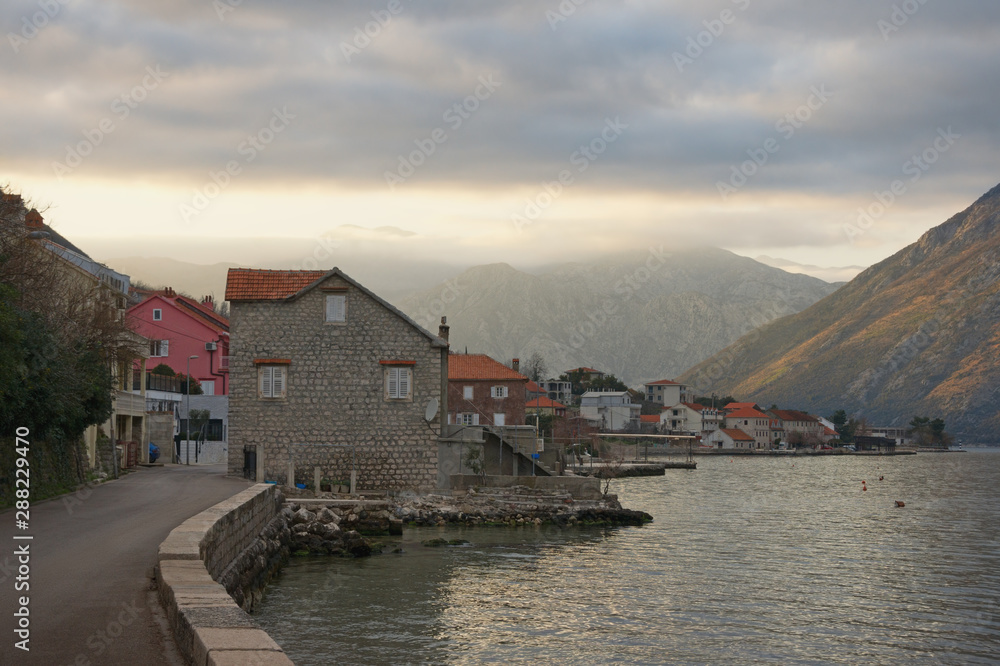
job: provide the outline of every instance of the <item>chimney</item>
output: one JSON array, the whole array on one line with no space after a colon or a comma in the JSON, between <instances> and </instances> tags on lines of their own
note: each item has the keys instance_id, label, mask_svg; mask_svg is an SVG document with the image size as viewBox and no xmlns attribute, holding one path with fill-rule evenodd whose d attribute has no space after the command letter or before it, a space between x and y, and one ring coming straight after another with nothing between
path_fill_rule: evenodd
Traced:
<instances>
[{"instance_id":1,"label":"chimney","mask_svg":"<svg viewBox=\"0 0 1000 666\"><path fill-rule=\"evenodd\" d=\"M209 308L214 308L214 300L212 295L207 295L202 298L201 305L205 306Z\"/></svg>"},{"instance_id":2,"label":"chimney","mask_svg":"<svg viewBox=\"0 0 1000 666\"><path fill-rule=\"evenodd\" d=\"M512 368L515 372L519 372L519 358L513 358L512 361Z\"/></svg>"},{"instance_id":3,"label":"chimney","mask_svg":"<svg viewBox=\"0 0 1000 666\"><path fill-rule=\"evenodd\" d=\"M168 298L172 298L176 296L176 292L170 287L165 287L164 290L164 296Z\"/></svg>"},{"instance_id":4,"label":"chimney","mask_svg":"<svg viewBox=\"0 0 1000 666\"><path fill-rule=\"evenodd\" d=\"M442 315L441 319L441 323L439 327L439 337L448 343L449 339L449 334L450 328L447 324L447 317Z\"/></svg>"},{"instance_id":5,"label":"chimney","mask_svg":"<svg viewBox=\"0 0 1000 666\"><path fill-rule=\"evenodd\" d=\"M25 224L28 229L33 231L44 230L43 218L36 209L32 208L25 216Z\"/></svg>"}]
</instances>

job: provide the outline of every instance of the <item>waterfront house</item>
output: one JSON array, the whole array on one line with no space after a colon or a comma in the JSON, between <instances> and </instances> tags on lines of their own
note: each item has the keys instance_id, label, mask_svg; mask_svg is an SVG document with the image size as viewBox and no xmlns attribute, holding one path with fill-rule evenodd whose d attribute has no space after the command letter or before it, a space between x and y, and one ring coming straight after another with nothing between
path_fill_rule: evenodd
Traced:
<instances>
[{"instance_id":1,"label":"waterfront house","mask_svg":"<svg viewBox=\"0 0 1000 666\"><path fill-rule=\"evenodd\" d=\"M637 430L640 419L641 405L632 403L630 393L626 391L588 391L581 396L580 414L595 427L608 431Z\"/></svg>"},{"instance_id":2,"label":"waterfront house","mask_svg":"<svg viewBox=\"0 0 1000 666\"><path fill-rule=\"evenodd\" d=\"M737 449L750 450L758 448L757 443L754 437L739 429L721 428L711 433L704 441L716 448L725 449Z\"/></svg>"},{"instance_id":3,"label":"waterfront house","mask_svg":"<svg viewBox=\"0 0 1000 666\"><path fill-rule=\"evenodd\" d=\"M825 426L815 417L803 412L796 410L771 409L766 413L779 421L779 428L783 433L783 440L793 446L814 446L822 442L825 430Z\"/></svg>"},{"instance_id":4,"label":"waterfront house","mask_svg":"<svg viewBox=\"0 0 1000 666\"><path fill-rule=\"evenodd\" d=\"M726 429L736 429L741 430L755 440L755 449L771 449L772 441L771 418L765 413L751 407L742 407L726 413L725 421Z\"/></svg>"},{"instance_id":5,"label":"waterfront house","mask_svg":"<svg viewBox=\"0 0 1000 666\"><path fill-rule=\"evenodd\" d=\"M525 424L525 388L529 378L484 354L450 354L448 366L448 387L449 423L460 425L516 426Z\"/></svg>"},{"instance_id":6,"label":"waterfront house","mask_svg":"<svg viewBox=\"0 0 1000 666\"><path fill-rule=\"evenodd\" d=\"M326 479L346 481L354 472L358 488L430 490L438 486L438 444L441 414L447 414L448 343L446 326L436 336L337 268L325 272L241 269L229 270L225 296L231 305L230 336L229 474L242 475L255 455L256 479L285 482L291 465L297 482L312 484L314 466Z\"/></svg>"},{"instance_id":7,"label":"waterfront house","mask_svg":"<svg viewBox=\"0 0 1000 666\"><path fill-rule=\"evenodd\" d=\"M229 320L214 311L212 298L208 295L200 302L177 293L168 287L162 290L150 293L139 303L131 307L128 312L136 331L150 339L150 357L152 365L165 364L179 374L188 374L189 357L198 356L190 361L190 374L200 384L204 395L227 395L229 390L228 373L229 349Z\"/></svg>"}]
</instances>

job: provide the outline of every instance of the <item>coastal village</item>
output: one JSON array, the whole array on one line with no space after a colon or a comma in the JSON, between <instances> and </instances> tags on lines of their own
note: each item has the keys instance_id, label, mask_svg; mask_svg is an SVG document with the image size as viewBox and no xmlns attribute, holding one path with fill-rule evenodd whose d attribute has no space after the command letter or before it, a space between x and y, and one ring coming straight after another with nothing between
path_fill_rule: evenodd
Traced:
<instances>
[{"instance_id":1,"label":"coastal village","mask_svg":"<svg viewBox=\"0 0 1000 666\"><path fill-rule=\"evenodd\" d=\"M431 492L456 487L464 476L569 476L584 463L611 456L609 442L643 443L643 450L746 454L892 451L909 443L907 429L864 426L845 444L831 419L794 410L695 394L692 388L671 379L658 379L633 390L597 368L580 367L543 379L540 359L531 358L534 380L522 371L521 360L451 351L446 316L436 332L425 330L404 313L335 267L327 271L229 269L224 305L207 296L196 299L167 288L151 289L133 286L129 277L97 262L47 225L37 210L25 208L18 195L3 194L27 242L56 260L56 266L86 291L93 306L114 309L114 318L126 323L127 344L113 357L115 385L112 415L102 426L89 426L83 439L86 465L106 475L158 460L181 464L226 463L230 475L318 492L371 490Z\"/></svg>"}]
</instances>

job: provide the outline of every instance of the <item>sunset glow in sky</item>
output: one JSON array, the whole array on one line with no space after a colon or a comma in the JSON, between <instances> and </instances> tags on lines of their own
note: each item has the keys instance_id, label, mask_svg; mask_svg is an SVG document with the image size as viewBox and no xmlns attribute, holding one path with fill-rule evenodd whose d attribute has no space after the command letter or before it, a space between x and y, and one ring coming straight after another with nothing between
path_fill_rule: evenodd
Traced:
<instances>
[{"instance_id":1,"label":"sunset glow in sky","mask_svg":"<svg viewBox=\"0 0 1000 666\"><path fill-rule=\"evenodd\" d=\"M1000 4L964 0L799 2L789 0L488 2L387 0L359 3L179 0L167 3L148 0L13 0L5 4L0 62L0 180L48 210L45 220L86 249L88 240L115 237L123 254L155 256L158 237L213 244L221 238L316 238L340 230L433 259L460 257L462 263L543 264L659 245L705 244L825 266L869 265L893 253L968 205L999 181L996 156L1000 141Z\"/></svg>"}]
</instances>

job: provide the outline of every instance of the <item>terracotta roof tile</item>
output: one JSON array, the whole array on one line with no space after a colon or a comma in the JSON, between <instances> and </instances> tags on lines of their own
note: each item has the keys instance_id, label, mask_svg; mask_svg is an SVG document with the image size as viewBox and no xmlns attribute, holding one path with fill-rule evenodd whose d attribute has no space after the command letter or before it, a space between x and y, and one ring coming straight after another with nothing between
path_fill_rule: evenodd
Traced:
<instances>
[{"instance_id":1,"label":"terracotta roof tile","mask_svg":"<svg viewBox=\"0 0 1000 666\"><path fill-rule=\"evenodd\" d=\"M745 433L741 430L737 429L719 429L728 435L733 439L739 441L755 441L753 437Z\"/></svg>"},{"instance_id":2,"label":"terracotta roof tile","mask_svg":"<svg viewBox=\"0 0 1000 666\"><path fill-rule=\"evenodd\" d=\"M526 409L529 410L533 408L542 408L565 409L566 406L547 397L540 397L526 402Z\"/></svg>"},{"instance_id":3,"label":"terracotta roof tile","mask_svg":"<svg viewBox=\"0 0 1000 666\"><path fill-rule=\"evenodd\" d=\"M640 415L640 421L646 423L659 423L661 418L657 415Z\"/></svg>"},{"instance_id":4,"label":"terracotta roof tile","mask_svg":"<svg viewBox=\"0 0 1000 666\"><path fill-rule=\"evenodd\" d=\"M783 421L804 421L817 422L816 418L806 413L795 410L778 410L776 409L771 411L777 418Z\"/></svg>"},{"instance_id":5,"label":"terracotta roof tile","mask_svg":"<svg viewBox=\"0 0 1000 666\"><path fill-rule=\"evenodd\" d=\"M326 275L328 271L300 271L229 268L225 297L227 301L242 300L280 300L291 296Z\"/></svg>"},{"instance_id":6,"label":"terracotta roof tile","mask_svg":"<svg viewBox=\"0 0 1000 666\"><path fill-rule=\"evenodd\" d=\"M527 382L528 378L484 354L453 354L449 356L448 380L518 380Z\"/></svg>"},{"instance_id":7,"label":"terracotta roof tile","mask_svg":"<svg viewBox=\"0 0 1000 666\"><path fill-rule=\"evenodd\" d=\"M750 407L742 407L744 408L737 409L727 414L727 417L744 418L761 418L770 420L767 415L757 410Z\"/></svg>"},{"instance_id":8,"label":"terracotta roof tile","mask_svg":"<svg viewBox=\"0 0 1000 666\"><path fill-rule=\"evenodd\" d=\"M663 385L683 385L678 382L671 380L663 379L665 380L660 380L652 382L648 382L645 384L646 386Z\"/></svg>"}]
</instances>

